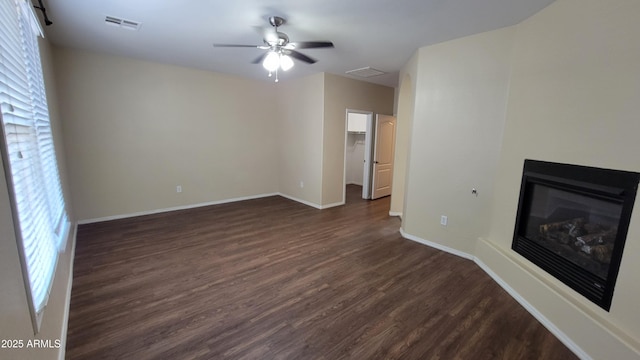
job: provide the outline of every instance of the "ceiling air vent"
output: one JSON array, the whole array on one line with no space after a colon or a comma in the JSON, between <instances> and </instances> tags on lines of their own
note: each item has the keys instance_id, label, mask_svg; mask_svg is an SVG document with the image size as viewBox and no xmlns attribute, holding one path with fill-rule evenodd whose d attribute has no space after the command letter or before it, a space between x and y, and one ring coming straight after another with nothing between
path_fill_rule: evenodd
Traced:
<instances>
[{"instance_id":1,"label":"ceiling air vent","mask_svg":"<svg viewBox=\"0 0 640 360\"><path fill-rule=\"evenodd\" d=\"M105 19L105 24L118 27L125 29L132 30L139 30L141 23L139 22L128 20L110 16L106 16Z\"/></svg>"},{"instance_id":2,"label":"ceiling air vent","mask_svg":"<svg viewBox=\"0 0 640 360\"><path fill-rule=\"evenodd\" d=\"M363 68L356 69L354 70L346 71L346 74L359 77L367 78L382 75L386 73L382 71L371 67L365 67Z\"/></svg>"}]
</instances>

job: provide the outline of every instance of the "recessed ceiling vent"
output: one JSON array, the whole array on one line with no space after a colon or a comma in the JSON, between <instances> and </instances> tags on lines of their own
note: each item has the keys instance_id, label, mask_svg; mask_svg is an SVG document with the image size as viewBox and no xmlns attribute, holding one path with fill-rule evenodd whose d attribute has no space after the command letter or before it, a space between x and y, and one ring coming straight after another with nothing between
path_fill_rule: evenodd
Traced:
<instances>
[{"instance_id":1,"label":"recessed ceiling vent","mask_svg":"<svg viewBox=\"0 0 640 360\"><path fill-rule=\"evenodd\" d=\"M132 21L110 16L106 16L105 19L105 24L122 28L124 29L138 31L141 25L141 23L140 22Z\"/></svg>"},{"instance_id":2,"label":"recessed ceiling vent","mask_svg":"<svg viewBox=\"0 0 640 360\"><path fill-rule=\"evenodd\" d=\"M377 76L385 74L386 73L382 71L371 67L366 67L357 69L354 70L346 71L346 74L359 77L366 78Z\"/></svg>"}]
</instances>

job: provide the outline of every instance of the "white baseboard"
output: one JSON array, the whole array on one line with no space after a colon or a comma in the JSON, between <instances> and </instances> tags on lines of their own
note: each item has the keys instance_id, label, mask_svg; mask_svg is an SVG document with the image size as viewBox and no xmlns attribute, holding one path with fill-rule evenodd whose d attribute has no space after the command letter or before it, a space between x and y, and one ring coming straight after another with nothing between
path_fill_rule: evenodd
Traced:
<instances>
[{"instance_id":1,"label":"white baseboard","mask_svg":"<svg viewBox=\"0 0 640 360\"><path fill-rule=\"evenodd\" d=\"M402 218L402 214L404 213L400 212L395 212L389 211L389 216L393 216Z\"/></svg>"},{"instance_id":2,"label":"white baseboard","mask_svg":"<svg viewBox=\"0 0 640 360\"><path fill-rule=\"evenodd\" d=\"M468 259L473 261L512 297L546 328L555 336L577 356L581 359L586 360L593 359L571 339L524 298L514 289L510 286L477 257L421 238L407 233L400 227L400 234L405 238L460 257Z\"/></svg>"},{"instance_id":3,"label":"white baseboard","mask_svg":"<svg viewBox=\"0 0 640 360\"><path fill-rule=\"evenodd\" d=\"M325 209L340 206L345 205L345 202L336 202L331 204L321 205L320 209Z\"/></svg>"},{"instance_id":4,"label":"white baseboard","mask_svg":"<svg viewBox=\"0 0 640 360\"><path fill-rule=\"evenodd\" d=\"M64 360L66 355L66 346L68 327L68 323L70 311L70 305L72 288L73 280L73 274L75 254L78 224L76 223L74 227L72 238L71 248L69 269L69 277L67 285L67 290L65 296L65 306L63 314L63 322L61 332L61 345L58 358L60 360Z\"/></svg>"},{"instance_id":5,"label":"white baseboard","mask_svg":"<svg viewBox=\"0 0 640 360\"><path fill-rule=\"evenodd\" d=\"M207 206L223 204L256 199L273 196L280 196L303 204L318 209L324 209L344 205L346 202L338 202L330 204L321 205L297 198L281 193L269 193L267 194L262 194L250 196L227 199L188 205L152 210L104 217L79 220L76 225L80 225L115 220L167 212L181 210L189 209Z\"/></svg>"},{"instance_id":6,"label":"white baseboard","mask_svg":"<svg viewBox=\"0 0 640 360\"><path fill-rule=\"evenodd\" d=\"M224 204L229 203L256 199L273 196L284 196L279 193L270 193L266 194L262 194L250 196L227 199L202 203L166 208L132 213L98 218L78 220L77 225L114 220L161 213L179 210L189 209L207 206Z\"/></svg>"},{"instance_id":7,"label":"white baseboard","mask_svg":"<svg viewBox=\"0 0 640 360\"><path fill-rule=\"evenodd\" d=\"M344 202L338 202L330 204L322 205L321 205L304 200L288 195L281 193L276 194L290 200L298 202L308 206L310 206L320 210L343 205L346 203Z\"/></svg>"},{"instance_id":8,"label":"white baseboard","mask_svg":"<svg viewBox=\"0 0 640 360\"><path fill-rule=\"evenodd\" d=\"M440 244L429 241L407 233L400 227L400 232L403 237L409 240L414 241L445 252L450 253L457 256L471 260L476 259L471 255L466 253Z\"/></svg>"},{"instance_id":9,"label":"white baseboard","mask_svg":"<svg viewBox=\"0 0 640 360\"><path fill-rule=\"evenodd\" d=\"M304 200L288 195L282 193L278 193L276 194L287 199L301 203L308 206L313 207L317 209L322 209L322 206L318 204L314 203Z\"/></svg>"},{"instance_id":10,"label":"white baseboard","mask_svg":"<svg viewBox=\"0 0 640 360\"><path fill-rule=\"evenodd\" d=\"M553 334L579 358L585 360L589 360L593 359L563 332L558 328L547 318L502 279L478 258L474 258L474 262L509 294L513 298L522 306L548 330Z\"/></svg>"}]
</instances>

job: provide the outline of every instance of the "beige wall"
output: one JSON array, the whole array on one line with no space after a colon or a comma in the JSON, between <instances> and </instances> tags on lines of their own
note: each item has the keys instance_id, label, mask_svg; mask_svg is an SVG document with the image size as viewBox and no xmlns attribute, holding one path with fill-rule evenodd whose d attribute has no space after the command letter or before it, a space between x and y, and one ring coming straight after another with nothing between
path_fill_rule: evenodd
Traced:
<instances>
[{"instance_id":1,"label":"beige wall","mask_svg":"<svg viewBox=\"0 0 640 360\"><path fill-rule=\"evenodd\" d=\"M323 153L322 174L322 206L329 206L342 203L344 190L343 185L344 177L345 151L346 109L371 111L375 114L392 115L394 103L394 88L351 79L331 74L325 74L324 101Z\"/></svg>"},{"instance_id":2,"label":"beige wall","mask_svg":"<svg viewBox=\"0 0 640 360\"><path fill-rule=\"evenodd\" d=\"M599 1L595 0L560 0L519 25L514 54L506 125L496 185L497 190L491 217L491 227L487 238L479 244L480 259L492 268L590 355L594 358L638 359L640 347L640 284L637 277L640 272L640 209L637 201L626 243L623 258L610 312L602 310L510 251L523 161L527 158L623 170L640 171L639 153L640 115L640 43L637 38L640 33L640 2L632 0ZM620 343L620 339L627 341L637 352ZM611 331L621 339L611 336Z\"/></svg>"},{"instance_id":3,"label":"beige wall","mask_svg":"<svg viewBox=\"0 0 640 360\"><path fill-rule=\"evenodd\" d=\"M507 96L509 71L509 60L516 28L510 27L420 49L418 55L417 76L414 80L416 87L409 166L410 170L407 184L402 227L405 233L468 253L473 253L477 238L489 232L489 215L496 169L498 163ZM440 226L440 215L448 215L448 227ZM471 188L477 188L479 196L472 196Z\"/></svg>"},{"instance_id":4,"label":"beige wall","mask_svg":"<svg viewBox=\"0 0 640 360\"><path fill-rule=\"evenodd\" d=\"M322 145L324 109L323 105L324 77L321 73L306 77L284 81L277 84L278 98L278 129L279 133L278 156L278 168L279 192L286 196L301 200L315 207L319 207L322 200ZM302 181L303 187L299 186Z\"/></svg>"},{"instance_id":5,"label":"beige wall","mask_svg":"<svg viewBox=\"0 0 640 360\"><path fill-rule=\"evenodd\" d=\"M101 218L278 192L277 155L276 87L272 83L252 81L215 73L67 49L57 49L55 58L59 81L60 110L63 116L69 174L76 214L80 220ZM182 185L183 193L176 193L176 185Z\"/></svg>"},{"instance_id":6,"label":"beige wall","mask_svg":"<svg viewBox=\"0 0 640 360\"><path fill-rule=\"evenodd\" d=\"M18 251L4 171L0 170L0 289L0 339L13 339L22 340L26 343L29 339L56 340L64 340L66 332L66 320L68 308L71 274L72 251L73 243L69 240L67 248L60 256L48 304L42 319L40 333L35 337L31 322L26 291L20 264ZM65 191L65 201L69 204L68 190L61 129L56 101L55 82L51 58L51 49L47 41L41 40L40 45L50 115L62 185ZM0 358L7 359L51 359L60 357L65 346L63 342L61 349L28 349L24 348L20 350L0 349ZM69 214L72 222L74 218L69 206Z\"/></svg>"},{"instance_id":7,"label":"beige wall","mask_svg":"<svg viewBox=\"0 0 640 360\"><path fill-rule=\"evenodd\" d=\"M417 51L405 65L400 73L400 84L396 91L397 97L395 105L397 108L397 126L394 159L393 179L390 206L390 214L400 216L402 216L405 200L405 191L408 169L408 163L412 124L414 115L416 87L415 86L415 79L417 76L418 52Z\"/></svg>"},{"instance_id":8,"label":"beige wall","mask_svg":"<svg viewBox=\"0 0 640 360\"><path fill-rule=\"evenodd\" d=\"M278 192L317 207L341 201L344 160L344 112L348 106L386 113L393 111L393 89L327 74L318 74L277 84L241 79L219 74L67 49L56 51L56 61L61 80L59 86L68 152L69 169L75 207L81 220L101 218ZM325 136L334 136L339 125L340 144ZM176 185L182 185L183 193L175 193Z\"/></svg>"},{"instance_id":9,"label":"beige wall","mask_svg":"<svg viewBox=\"0 0 640 360\"><path fill-rule=\"evenodd\" d=\"M419 49L415 101L403 223L404 232L475 258L514 290L582 356L595 358L635 359L640 357L640 284L637 280L640 265L640 214L634 212L610 312L604 311L514 253L511 248L523 161L527 158L640 172L639 152L640 114L640 46L636 36L640 33L640 2L628 0L602 1L559 0L519 25ZM439 226L440 215L449 215L449 226ZM473 186L480 192L477 198L469 193Z\"/></svg>"},{"instance_id":10,"label":"beige wall","mask_svg":"<svg viewBox=\"0 0 640 360\"><path fill-rule=\"evenodd\" d=\"M91 220L278 192L316 207L341 202L344 161L344 121L346 107L385 113L393 112L394 89L328 74L318 74L275 84L238 78L220 74L68 49L57 49L55 58L59 79L60 108L63 115L70 181L75 209L80 220ZM176 185L182 185L183 193L176 193Z\"/></svg>"}]
</instances>

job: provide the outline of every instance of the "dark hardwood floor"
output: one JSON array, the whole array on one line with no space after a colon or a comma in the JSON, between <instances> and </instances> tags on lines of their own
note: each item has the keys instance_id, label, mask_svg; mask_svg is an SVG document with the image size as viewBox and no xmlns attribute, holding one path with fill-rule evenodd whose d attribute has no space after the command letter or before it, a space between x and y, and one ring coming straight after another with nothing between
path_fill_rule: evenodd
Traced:
<instances>
[{"instance_id":1,"label":"dark hardwood floor","mask_svg":"<svg viewBox=\"0 0 640 360\"><path fill-rule=\"evenodd\" d=\"M320 211L280 197L274 197L80 226L78 232L66 354L68 359L575 359L574 355L503 290L473 262L403 239L399 233L400 220L388 216L389 198L372 201L361 201L358 187L348 187L348 205Z\"/></svg>"}]
</instances>

